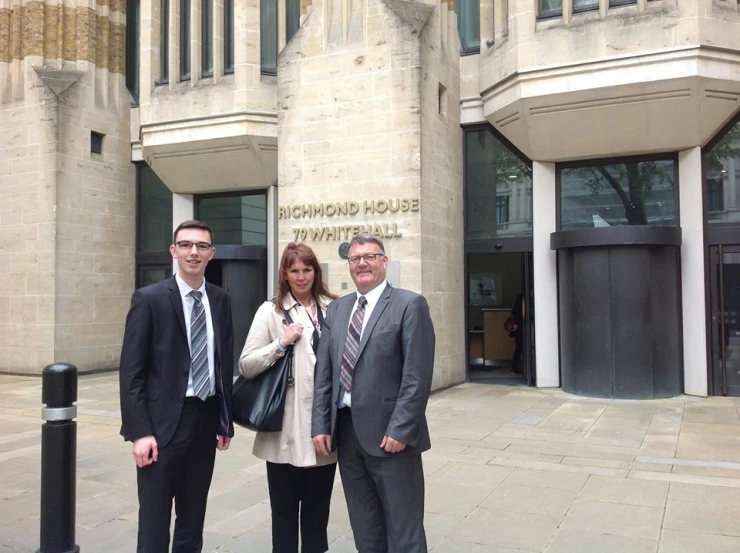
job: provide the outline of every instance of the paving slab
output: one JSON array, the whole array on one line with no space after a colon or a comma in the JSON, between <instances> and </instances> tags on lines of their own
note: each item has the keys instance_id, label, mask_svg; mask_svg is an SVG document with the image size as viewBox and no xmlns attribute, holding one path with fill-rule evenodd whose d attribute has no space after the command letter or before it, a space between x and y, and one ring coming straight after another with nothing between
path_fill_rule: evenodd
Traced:
<instances>
[{"instance_id":1,"label":"paving slab","mask_svg":"<svg viewBox=\"0 0 740 553\"><path fill-rule=\"evenodd\" d=\"M619 401L578 397L556 390L466 383L432 395L427 410L434 448L423 456L426 481L426 528L432 553L681 553L688 552L724 553L740 551L740 402L729 398L676 398L654 401ZM77 541L85 552L129 553L135 549L138 514L135 473L130 447L118 435L120 419L116 373L81 376L79 384L77 487ZM40 379L0 375L0 553L30 553L38 549L40 500ZM203 553L269 553L271 549L271 523L264 462L251 456L254 434L239 428L229 451L218 454L209 500ZM336 477L328 531L331 553L356 553L341 483Z\"/></svg>"}]
</instances>

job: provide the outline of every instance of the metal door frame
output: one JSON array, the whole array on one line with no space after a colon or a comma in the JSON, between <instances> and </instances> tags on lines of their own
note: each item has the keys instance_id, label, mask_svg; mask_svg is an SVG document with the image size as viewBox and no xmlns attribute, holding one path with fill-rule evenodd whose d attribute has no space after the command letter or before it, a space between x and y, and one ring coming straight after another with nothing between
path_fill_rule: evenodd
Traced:
<instances>
[{"instance_id":1,"label":"metal door frame","mask_svg":"<svg viewBox=\"0 0 740 553\"><path fill-rule=\"evenodd\" d=\"M717 244L709 247L709 289L710 307L709 305L710 364L712 391L712 395L728 396L728 389L726 359L726 346L724 292L724 253L740 253L740 244Z\"/></svg>"}]
</instances>

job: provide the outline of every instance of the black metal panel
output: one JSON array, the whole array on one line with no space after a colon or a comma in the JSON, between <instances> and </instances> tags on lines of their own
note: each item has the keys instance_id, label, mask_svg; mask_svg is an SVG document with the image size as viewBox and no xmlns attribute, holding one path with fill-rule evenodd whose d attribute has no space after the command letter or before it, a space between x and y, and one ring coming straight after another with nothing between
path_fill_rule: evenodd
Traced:
<instances>
[{"instance_id":1,"label":"black metal panel","mask_svg":"<svg viewBox=\"0 0 740 553\"><path fill-rule=\"evenodd\" d=\"M573 263L575 288L573 293L575 319L572 323L576 336L574 358L575 362L577 387L575 393L608 397L612 395L612 380L609 376L610 368L609 358L611 354L611 324L609 294L609 252L605 250L591 249L585 252L573 251Z\"/></svg>"},{"instance_id":2,"label":"black metal panel","mask_svg":"<svg viewBox=\"0 0 740 553\"><path fill-rule=\"evenodd\" d=\"M674 226L626 226L583 228L558 231L551 234L551 250L580 247L630 245L662 245L681 246L681 228Z\"/></svg>"},{"instance_id":3,"label":"black metal panel","mask_svg":"<svg viewBox=\"0 0 740 553\"><path fill-rule=\"evenodd\" d=\"M216 251L214 258L224 260L229 259L263 261L267 259L267 251L264 246L248 245L219 245L215 245Z\"/></svg>"},{"instance_id":4,"label":"black metal panel","mask_svg":"<svg viewBox=\"0 0 740 553\"><path fill-rule=\"evenodd\" d=\"M651 250L648 248L614 247L609 249L610 261L610 283L612 336L613 380L615 397L653 397L653 367L650 298Z\"/></svg>"},{"instance_id":5,"label":"black metal panel","mask_svg":"<svg viewBox=\"0 0 740 553\"><path fill-rule=\"evenodd\" d=\"M575 341L577 336L576 327L570 323L576 319L574 295L576 288L574 280L573 254L571 250L560 250L558 254L558 266L559 276L558 280L559 290L559 321L560 359L561 367L574 367L576 363ZM577 389L577 370L561 370L561 385L564 390L575 393Z\"/></svg>"},{"instance_id":6,"label":"black metal panel","mask_svg":"<svg viewBox=\"0 0 740 553\"><path fill-rule=\"evenodd\" d=\"M680 286L677 268L680 262L677 252L672 248L652 248L651 253L652 257L650 289L651 328L652 332L654 391L653 398L675 397L683 391L683 367L681 348L682 343L680 293Z\"/></svg>"},{"instance_id":7,"label":"black metal panel","mask_svg":"<svg viewBox=\"0 0 740 553\"><path fill-rule=\"evenodd\" d=\"M562 384L565 391L587 396L629 398L671 397L682 393L682 377L678 259L677 246L633 245L578 247L559 250L560 335Z\"/></svg>"}]
</instances>

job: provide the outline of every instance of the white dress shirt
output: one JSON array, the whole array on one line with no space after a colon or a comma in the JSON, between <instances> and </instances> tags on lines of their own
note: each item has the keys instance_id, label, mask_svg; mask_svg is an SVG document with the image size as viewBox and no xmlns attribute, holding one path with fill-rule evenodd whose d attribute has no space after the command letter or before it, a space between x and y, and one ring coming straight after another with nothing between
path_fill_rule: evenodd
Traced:
<instances>
[{"instance_id":1,"label":"white dress shirt","mask_svg":"<svg viewBox=\"0 0 740 553\"><path fill-rule=\"evenodd\" d=\"M215 366L214 333L211 312L208 298L205 287L205 278L197 291L201 293L201 301L203 305L205 313L207 332L207 353L210 385L211 389L208 396L215 394ZM176 280L182 300L186 331L189 346L191 343L191 326L192 312L195 302L194 298L188 294L194 290L176 273ZM195 395L193 390L192 371L188 377L188 383L186 396L191 397Z\"/></svg>"},{"instance_id":2,"label":"white dress shirt","mask_svg":"<svg viewBox=\"0 0 740 553\"><path fill-rule=\"evenodd\" d=\"M357 291L357 296L351 312L353 314L357 307L360 296L364 296L367 302L365 309L360 338L361 340L365 329L374 309L387 285L387 280L384 280L383 282L365 294L361 294ZM339 407L351 407L351 392L347 392L345 391L340 401ZM351 325L352 315L351 315L349 324Z\"/></svg>"}]
</instances>

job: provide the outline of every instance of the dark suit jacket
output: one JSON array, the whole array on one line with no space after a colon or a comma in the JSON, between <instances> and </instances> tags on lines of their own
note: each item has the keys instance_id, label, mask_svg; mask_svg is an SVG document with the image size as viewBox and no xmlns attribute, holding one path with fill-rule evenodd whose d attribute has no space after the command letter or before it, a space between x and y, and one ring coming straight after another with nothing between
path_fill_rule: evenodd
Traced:
<instances>
[{"instance_id":1,"label":"dark suit jacket","mask_svg":"<svg viewBox=\"0 0 740 553\"><path fill-rule=\"evenodd\" d=\"M362 336L357 363L354 370L351 397L352 420L359 441L368 454L380 457L390 456L379 447L383 436L388 435L408 445L399 455L419 454L431 447L425 411L431 388L434 360L435 336L427 302L423 296L406 290L394 289L389 284L383 292L368 321ZM336 444L336 419L340 392L339 375L347 332L356 294L352 293L330 304L325 319L315 369L315 384L312 420L312 435L331 434L334 448Z\"/></svg>"},{"instance_id":2,"label":"dark suit jacket","mask_svg":"<svg viewBox=\"0 0 740 553\"><path fill-rule=\"evenodd\" d=\"M128 442L144 436L155 435L158 447L165 447L172 437L179 421L187 388L191 361L182 302L175 276L140 289L133 294L131 306L127 317L120 364L120 396L122 421L121 434ZM217 434L233 437L231 409L233 358L233 327L230 301L225 291L206 282L206 293L208 297L214 331L216 391L219 404L219 420Z\"/></svg>"}]
</instances>

